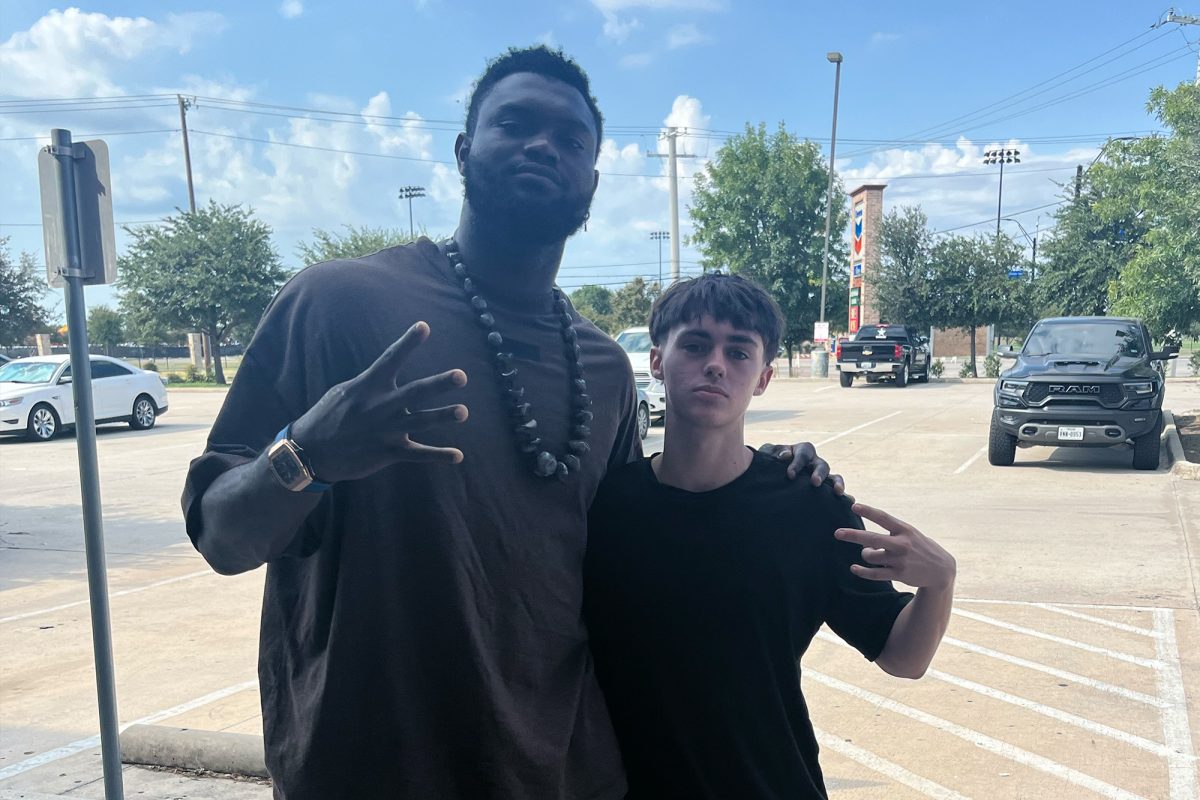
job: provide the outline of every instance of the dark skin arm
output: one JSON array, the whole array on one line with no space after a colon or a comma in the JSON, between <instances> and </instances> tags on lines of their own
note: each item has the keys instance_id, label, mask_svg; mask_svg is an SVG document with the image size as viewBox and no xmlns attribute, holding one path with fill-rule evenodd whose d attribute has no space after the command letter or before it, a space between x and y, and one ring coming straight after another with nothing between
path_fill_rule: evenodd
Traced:
<instances>
[{"instance_id":1,"label":"dark skin arm","mask_svg":"<svg viewBox=\"0 0 1200 800\"><path fill-rule=\"evenodd\" d=\"M758 451L771 455L779 461L791 462L786 473L790 479L796 479L807 469L812 468L809 479L814 486L819 486L827 477L833 482L835 493L839 495L845 495L845 485L841 475L831 474L829 464L823 459L817 456L815 446L807 441L791 445L763 444Z\"/></svg>"}]
</instances>

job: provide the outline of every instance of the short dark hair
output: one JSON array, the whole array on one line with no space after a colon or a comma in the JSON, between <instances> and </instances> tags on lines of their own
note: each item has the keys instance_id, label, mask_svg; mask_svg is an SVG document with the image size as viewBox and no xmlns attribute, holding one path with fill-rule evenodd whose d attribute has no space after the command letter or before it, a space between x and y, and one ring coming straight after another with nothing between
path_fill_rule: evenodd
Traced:
<instances>
[{"instance_id":1,"label":"short dark hair","mask_svg":"<svg viewBox=\"0 0 1200 800\"><path fill-rule=\"evenodd\" d=\"M511 48L503 54L489 61L483 73L474 83L469 101L465 127L468 136L473 136L478 120L479 108L485 98L498 82L511 75L521 73L532 73L560 81L574 88L581 94L593 117L596 131L596 152L599 153L603 135L603 117L591 92L589 78L580 65L560 49L553 50L543 45L524 48Z\"/></svg>"},{"instance_id":2,"label":"short dark hair","mask_svg":"<svg viewBox=\"0 0 1200 800\"><path fill-rule=\"evenodd\" d=\"M650 317L650 332L652 343L662 346L674 328L693 321L706 314L719 321L727 322L737 328L756 332L762 340L764 362L769 363L775 357L784 328L783 315L776 301L763 289L751 281L740 276L717 273L708 273L701 276L684 280L673 285L654 301Z\"/></svg>"}]
</instances>

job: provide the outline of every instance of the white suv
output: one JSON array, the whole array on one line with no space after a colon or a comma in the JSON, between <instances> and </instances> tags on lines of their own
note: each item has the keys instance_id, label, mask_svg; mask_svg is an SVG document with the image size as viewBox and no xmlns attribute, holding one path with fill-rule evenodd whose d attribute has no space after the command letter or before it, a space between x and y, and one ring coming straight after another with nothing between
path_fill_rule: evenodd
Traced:
<instances>
[{"instance_id":1,"label":"white suv","mask_svg":"<svg viewBox=\"0 0 1200 800\"><path fill-rule=\"evenodd\" d=\"M649 405L650 416L652 420L661 420L665 414L666 403L663 383L653 378L650 373L649 357L652 344L648 326L627 328L616 336L616 341L629 356L637 388L644 391Z\"/></svg>"}]
</instances>

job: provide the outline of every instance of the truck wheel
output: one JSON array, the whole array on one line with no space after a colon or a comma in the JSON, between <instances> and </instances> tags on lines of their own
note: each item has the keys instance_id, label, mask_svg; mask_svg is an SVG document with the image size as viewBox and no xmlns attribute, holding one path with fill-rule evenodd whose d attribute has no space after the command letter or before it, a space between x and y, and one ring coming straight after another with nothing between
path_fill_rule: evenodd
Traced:
<instances>
[{"instance_id":1,"label":"truck wheel","mask_svg":"<svg viewBox=\"0 0 1200 800\"><path fill-rule=\"evenodd\" d=\"M1017 438L1006 432L993 419L989 430L988 453L989 463L995 466L1011 466L1014 462L1017 443Z\"/></svg>"},{"instance_id":2,"label":"truck wheel","mask_svg":"<svg viewBox=\"0 0 1200 800\"><path fill-rule=\"evenodd\" d=\"M1154 470L1158 468L1160 447L1161 421L1154 431L1133 439L1133 467L1138 470Z\"/></svg>"},{"instance_id":3,"label":"truck wheel","mask_svg":"<svg viewBox=\"0 0 1200 800\"><path fill-rule=\"evenodd\" d=\"M854 375L853 373L845 372L839 372L840 385L847 388L852 386Z\"/></svg>"},{"instance_id":4,"label":"truck wheel","mask_svg":"<svg viewBox=\"0 0 1200 800\"><path fill-rule=\"evenodd\" d=\"M927 363L924 371L920 375L915 377L914 380L918 382L924 383L928 383L930 379L929 365Z\"/></svg>"},{"instance_id":5,"label":"truck wheel","mask_svg":"<svg viewBox=\"0 0 1200 800\"><path fill-rule=\"evenodd\" d=\"M908 382L908 364L906 362L901 365L901 370L895 373L895 385L902 388L906 386Z\"/></svg>"}]
</instances>

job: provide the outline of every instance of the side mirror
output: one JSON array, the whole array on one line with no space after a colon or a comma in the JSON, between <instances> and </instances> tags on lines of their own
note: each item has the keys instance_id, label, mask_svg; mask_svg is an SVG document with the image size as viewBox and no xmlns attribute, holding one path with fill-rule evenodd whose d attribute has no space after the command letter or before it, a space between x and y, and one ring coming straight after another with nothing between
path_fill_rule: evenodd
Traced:
<instances>
[{"instance_id":1,"label":"side mirror","mask_svg":"<svg viewBox=\"0 0 1200 800\"><path fill-rule=\"evenodd\" d=\"M1177 358L1178 356L1178 347L1169 347L1159 352L1153 352L1149 353L1151 361L1164 361Z\"/></svg>"},{"instance_id":2,"label":"side mirror","mask_svg":"<svg viewBox=\"0 0 1200 800\"><path fill-rule=\"evenodd\" d=\"M996 354L1002 359L1009 359L1016 360L1020 354L1019 351L1011 350L1006 350L1002 351L996 351Z\"/></svg>"},{"instance_id":3,"label":"side mirror","mask_svg":"<svg viewBox=\"0 0 1200 800\"><path fill-rule=\"evenodd\" d=\"M73 379L71 375L65 375L59 378L58 384L67 384L72 383Z\"/></svg>"}]
</instances>

